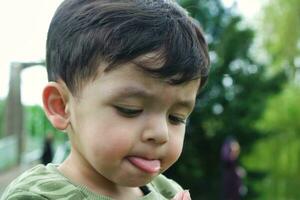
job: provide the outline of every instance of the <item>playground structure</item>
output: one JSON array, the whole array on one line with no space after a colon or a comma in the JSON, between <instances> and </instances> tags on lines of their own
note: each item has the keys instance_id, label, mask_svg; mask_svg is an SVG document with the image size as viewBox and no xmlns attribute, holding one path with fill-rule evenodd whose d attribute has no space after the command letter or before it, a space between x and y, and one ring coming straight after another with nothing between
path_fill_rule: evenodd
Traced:
<instances>
[{"instance_id":1,"label":"playground structure","mask_svg":"<svg viewBox=\"0 0 300 200\"><path fill-rule=\"evenodd\" d=\"M6 102L5 111L5 120L4 129L6 137L12 137L16 139L16 145L13 145L17 148L15 149L16 153L17 159L16 161L18 165L21 163L23 149L24 147L24 131L23 127L24 117L22 104L21 99L21 74L22 70L31 67L39 65L45 66L45 62L13 62L10 67L10 71L9 90Z\"/></svg>"}]
</instances>

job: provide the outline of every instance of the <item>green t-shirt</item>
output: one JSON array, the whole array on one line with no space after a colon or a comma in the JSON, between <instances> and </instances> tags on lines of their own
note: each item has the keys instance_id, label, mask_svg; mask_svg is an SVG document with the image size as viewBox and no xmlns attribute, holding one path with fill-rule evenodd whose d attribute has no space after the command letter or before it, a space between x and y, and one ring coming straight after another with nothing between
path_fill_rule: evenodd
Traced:
<instances>
[{"instance_id":1,"label":"green t-shirt","mask_svg":"<svg viewBox=\"0 0 300 200\"><path fill-rule=\"evenodd\" d=\"M112 200L111 198L94 193L88 190L85 186L77 185L73 183L59 172L56 165L52 164L48 164L47 166L39 165L25 172L12 182L6 189L4 193L1 198L1 200L47 200L45 199L58 200ZM146 186L150 189L150 193L138 199L141 200L163 200L170 199L175 196L176 192L182 191L182 188L175 182L169 179L162 175L159 175L151 182Z\"/></svg>"}]
</instances>

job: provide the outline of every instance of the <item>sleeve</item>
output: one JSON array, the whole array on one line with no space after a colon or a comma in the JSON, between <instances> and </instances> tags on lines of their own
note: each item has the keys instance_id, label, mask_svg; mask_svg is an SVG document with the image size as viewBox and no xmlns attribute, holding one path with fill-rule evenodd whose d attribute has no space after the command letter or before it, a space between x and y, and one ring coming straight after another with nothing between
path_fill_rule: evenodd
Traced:
<instances>
[{"instance_id":1,"label":"sleeve","mask_svg":"<svg viewBox=\"0 0 300 200\"><path fill-rule=\"evenodd\" d=\"M150 184L149 186L153 189L155 190L165 197L165 198L170 199L174 197L178 192L183 191L182 187L176 182L170 179L169 179L163 175L160 175L154 179Z\"/></svg>"},{"instance_id":2,"label":"sleeve","mask_svg":"<svg viewBox=\"0 0 300 200\"><path fill-rule=\"evenodd\" d=\"M4 193L0 200L46 200L46 198L34 193L30 192L31 191L16 190L12 192L10 192Z\"/></svg>"}]
</instances>

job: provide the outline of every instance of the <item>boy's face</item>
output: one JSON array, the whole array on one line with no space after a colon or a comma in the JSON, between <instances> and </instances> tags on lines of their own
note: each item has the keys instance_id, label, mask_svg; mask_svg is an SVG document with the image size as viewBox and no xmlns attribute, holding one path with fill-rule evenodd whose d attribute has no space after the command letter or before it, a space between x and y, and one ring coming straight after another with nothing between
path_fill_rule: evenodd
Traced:
<instances>
[{"instance_id":1,"label":"boy's face","mask_svg":"<svg viewBox=\"0 0 300 200\"><path fill-rule=\"evenodd\" d=\"M70 122L68 130L72 146L71 167L82 172L87 169L89 174L93 174L95 179L104 181L118 185L135 187L143 185L151 181L155 176L169 168L180 156L182 149L185 131L185 123L186 119L191 112L194 106L197 91L199 87L199 80L194 80L186 84L174 86L155 78L129 63L108 72L100 72L98 76L95 80L88 83L82 88L78 97L71 96L69 100ZM100 69L105 67L101 66Z\"/></svg>"}]
</instances>

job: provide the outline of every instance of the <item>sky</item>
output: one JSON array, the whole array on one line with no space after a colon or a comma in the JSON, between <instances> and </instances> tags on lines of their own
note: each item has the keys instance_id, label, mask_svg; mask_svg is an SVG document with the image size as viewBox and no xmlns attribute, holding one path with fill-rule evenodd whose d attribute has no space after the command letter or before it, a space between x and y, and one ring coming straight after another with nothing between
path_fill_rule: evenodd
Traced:
<instances>
[{"instance_id":1,"label":"sky","mask_svg":"<svg viewBox=\"0 0 300 200\"><path fill-rule=\"evenodd\" d=\"M28 0L24 1L18 0L0 0L0 25L1 29L0 34L0 99L3 99L7 96L8 90L9 75L10 63L15 62L39 62L45 58L45 45L47 30L52 17L56 9L62 0ZM23 70L21 76L21 88L22 92L21 97L23 105L41 105L41 94L43 86L47 83L47 77L45 68L36 66ZM236 0L237 4L238 12L242 14L250 22L254 19L261 7L261 0ZM223 0L224 6L229 8L234 2L234 0Z\"/></svg>"},{"instance_id":2,"label":"sky","mask_svg":"<svg viewBox=\"0 0 300 200\"><path fill-rule=\"evenodd\" d=\"M45 45L47 29L54 12L61 0L28 0L24 1L20 0L0 0L0 25L1 29L0 34L0 100L6 97L8 92L9 72L11 62L26 62L43 60L45 56ZM47 81L45 68L40 67L34 67L23 70L21 78L22 100L23 104L31 105L36 104L41 104L41 93L43 86Z\"/></svg>"}]
</instances>

